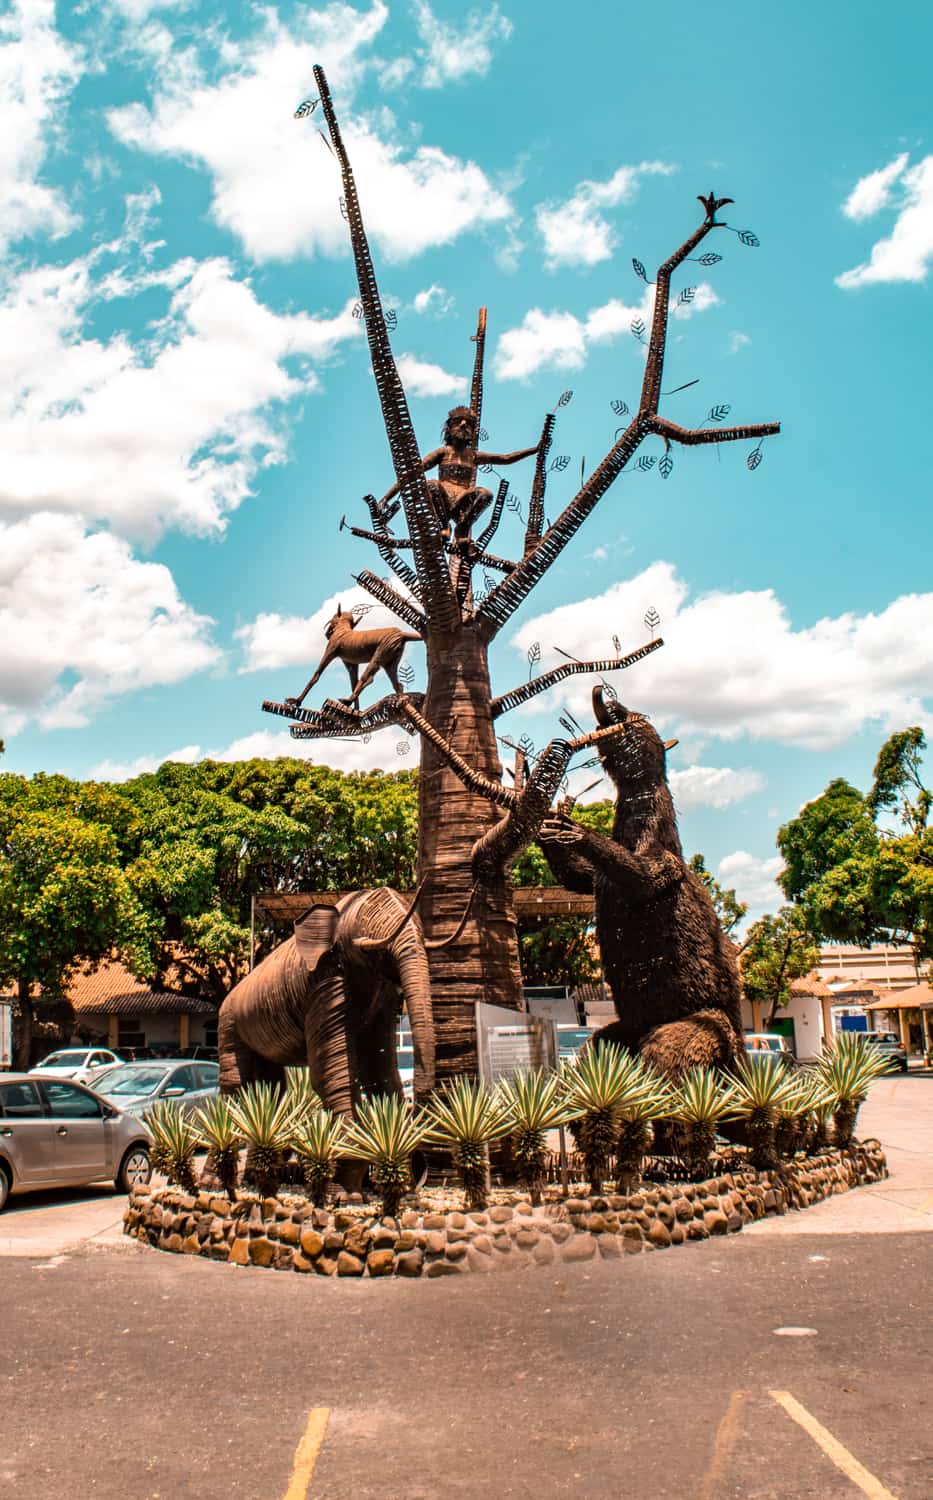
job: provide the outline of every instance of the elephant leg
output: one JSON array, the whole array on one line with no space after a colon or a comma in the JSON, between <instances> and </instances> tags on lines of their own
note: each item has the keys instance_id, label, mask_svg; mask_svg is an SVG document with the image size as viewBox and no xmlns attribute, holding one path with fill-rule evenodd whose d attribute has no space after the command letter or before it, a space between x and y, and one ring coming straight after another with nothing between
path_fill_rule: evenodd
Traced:
<instances>
[{"instance_id":1,"label":"elephant leg","mask_svg":"<svg viewBox=\"0 0 933 1500\"><path fill-rule=\"evenodd\" d=\"M356 1073L355 1047L347 1031L347 1011L344 980L340 972L335 970L318 978L305 1020L306 1055L312 1083L327 1108L338 1114L350 1116L359 1095Z\"/></svg>"},{"instance_id":2,"label":"elephant leg","mask_svg":"<svg viewBox=\"0 0 933 1500\"><path fill-rule=\"evenodd\" d=\"M728 1068L742 1047L726 1015L719 1010L700 1010L682 1019L656 1027L643 1038L640 1049L643 1057L661 1073L676 1077L695 1067Z\"/></svg>"},{"instance_id":3,"label":"elephant leg","mask_svg":"<svg viewBox=\"0 0 933 1500\"><path fill-rule=\"evenodd\" d=\"M222 1094L235 1093L242 1087L255 1082L267 1082L280 1085L284 1082L284 1068L255 1052L240 1036L235 1019L221 1008L218 1020L219 1087Z\"/></svg>"}]
</instances>

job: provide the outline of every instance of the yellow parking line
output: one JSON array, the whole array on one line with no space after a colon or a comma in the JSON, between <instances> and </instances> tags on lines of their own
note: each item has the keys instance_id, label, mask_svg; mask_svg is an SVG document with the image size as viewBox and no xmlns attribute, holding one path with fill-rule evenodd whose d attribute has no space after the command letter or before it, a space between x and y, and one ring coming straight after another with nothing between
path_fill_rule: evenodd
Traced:
<instances>
[{"instance_id":1,"label":"yellow parking line","mask_svg":"<svg viewBox=\"0 0 933 1500\"><path fill-rule=\"evenodd\" d=\"M871 1500L896 1500L895 1496L874 1476L824 1427L787 1391L770 1390L769 1394L811 1437L843 1474Z\"/></svg>"},{"instance_id":2,"label":"yellow parking line","mask_svg":"<svg viewBox=\"0 0 933 1500\"><path fill-rule=\"evenodd\" d=\"M729 1460L738 1436L742 1408L749 1393L743 1390L737 1390L732 1393L725 1413L716 1432L711 1460L704 1478L699 1500L714 1500L716 1488Z\"/></svg>"},{"instance_id":3,"label":"yellow parking line","mask_svg":"<svg viewBox=\"0 0 933 1500\"><path fill-rule=\"evenodd\" d=\"M291 1478L284 1500L306 1500L316 1463L324 1440L330 1408L311 1408L305 1430L295 1454Z\"/></svg>"}]
</instances>

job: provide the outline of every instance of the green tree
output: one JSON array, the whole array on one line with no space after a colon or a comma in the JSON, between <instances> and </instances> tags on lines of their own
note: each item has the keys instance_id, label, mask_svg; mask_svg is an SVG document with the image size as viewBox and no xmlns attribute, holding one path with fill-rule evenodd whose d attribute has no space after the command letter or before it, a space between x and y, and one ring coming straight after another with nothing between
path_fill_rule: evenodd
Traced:
<instances>
[{"instance_id":1,"label":"green tree","mask_svg":"<svg viewBox=\"0 0 933 1500\"><path fill-rule=\"evenodd\" d=\"M522 915L519 919L520 959L524 984L532 985L566 985L571 987L600 979L601 970L591 917L567 915L545 920ZM511 870L515 886L554 886L556 882L540 846L534 843L524 849ZM614 815L614 802L606 800L575 809L574 816L580 823L608 835L611 831Z\"/></svg>"},{"instance_id":2,"label":"green tree","mask_svg":"<svg viewBox=\"0 0 933 1500\"><path fill-rule=\"evenodd\" d=\"M28 1067L35 1015L35 995L59 996L70 975L82 962L94 965L114 951L143 973L149 962L145 915L120 864L118 847L110 830L62 808L25 808L14 818L7 807L0 812L0 984L12 985L16 990L14 1065Z\"/></svg>"},{"instance_id":3,"label":"green tree","mask_svg":"<svg viewBox=\"0 0 933 1500\"><path fill-rule=\"evenodd\" d=\"M933 795L921 780L920 768L926 745L925 735L921 728L914 726L891 736L880 751L875 765L873 785L866 802L875 816L882 810L897 810L902 825L919 837L926 829Z\"/></svg>"},{"instance_id":4,"label":"green tree","mask_svg":"<svg viewBox=\"0 0 933 1500\"><path fill-rule=\"evenodd\" d=\"M748 909L747 904L740 901L734 888L728 888L721 885L707 868L704 857L701 853L695 853L689 862L690 869L700 877L709 895L724 932L727 936L731 936L736 927L746 915Z\"/></svg>"},{"instance_id":5,"label":"green tree","mask_svg":"<svg viewBox=\"0 0 933 1500\"><path fill-rule=\"evenodd\" d=\"M800 908L785 905L774 915L766 915L752 925L740 958L744 991L747 998L769 1008L765 1024L766 1030L773 1025L779 1010L790 1001L792 981L809 973L819 961L819 949L807 925L806 916Z\"/></svg>"}]
</instances>

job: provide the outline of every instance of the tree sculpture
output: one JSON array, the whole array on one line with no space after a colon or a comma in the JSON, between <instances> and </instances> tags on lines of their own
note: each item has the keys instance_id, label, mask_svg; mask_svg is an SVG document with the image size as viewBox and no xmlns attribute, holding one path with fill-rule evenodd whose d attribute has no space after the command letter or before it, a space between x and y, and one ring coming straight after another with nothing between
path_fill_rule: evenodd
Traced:
<instances>
[{"instance_id":1,"label":"tree sculpture","mask_svg":"<svg viewBox=\"0 0 933 1500\"><path fill-rule=\"evenodd\" d=\"M351 528L374 543L381 558L407 592L364 568L357 582L425 642L428 687L423 695L392 695L363 710L327 700L320 710L266 702L265 709L292 718L295 738L341 738L369 733L390 723L414 727L424 735L419 790L419 882L424 882L419 913L429 938L456 927L477 884L469 919L458 941L430 956L439 1079L475 1069L474 1003L479 999L515 1009L521 1008L521 980L509 864L541 821L566 769L568 742L553 742L526 782L519 764L515 803L503 784L494 726L501 715L573 673L600 673L627 668L663 643L656 638L628 654L597 661L569 661L498 697L491 694L488 647L544 576L648 436L659 436L666 446L660 472L669 472L669 447L763 438L780 430L777 423L689 430L662 417L659 408L673 274L720 224L716 214L728 199L703 198L704 220L657 272L654 309L639 407L606 455L552 524L545 524L544 493L554 414L548 414L537 448L493 456L476 447L481 441L485 309L478 320L470 406L450 413L443 448L421 458L392 350L351 168L324 73L314 69L320 103L343 182L342 210L348 223L363 319L396 480L382 500L367 496L371 528ZM476 484L477 465L515 462L534 453L536 457L522 556L514 561L488 553L506 505L507 483L501 481L495 499ZM474 594L471 576L476 565L503 578L483 595ZM489 522L474 538L473 525L491 501ZM389 529L401 507L407 535ZM296 114L311 114L319 101L305 101ZM436 465L440 478L428 483L424 474ZM495 803L507 808L506 819L497 818Z\"/></svg>"}]
</instances>

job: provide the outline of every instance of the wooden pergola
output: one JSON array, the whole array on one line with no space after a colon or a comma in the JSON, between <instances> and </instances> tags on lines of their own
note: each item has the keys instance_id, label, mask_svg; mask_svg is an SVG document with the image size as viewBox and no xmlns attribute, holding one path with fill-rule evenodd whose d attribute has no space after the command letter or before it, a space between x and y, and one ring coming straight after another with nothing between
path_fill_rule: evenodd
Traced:
<instances>
[{"instance_id":1,"label":"wooden pergola","mask_svg":"<svg viewBox=\"0 0 933 1500\"><path fill-rule=\"evenodd\" d=\"M515 887L514 900L517 917L527 919L533 917L550 918L562 916L584 917L592 921L594 917L594 899L592 894L579 894L559 886ZM289 924L299 919L314 905L334 905L349 892L331 891L303 891L299 892L269 892L256 895L253 899L254 915L261 914L276 923ZM413 895L410 891L401 894Z\"/></svg>"}]
</instances>

